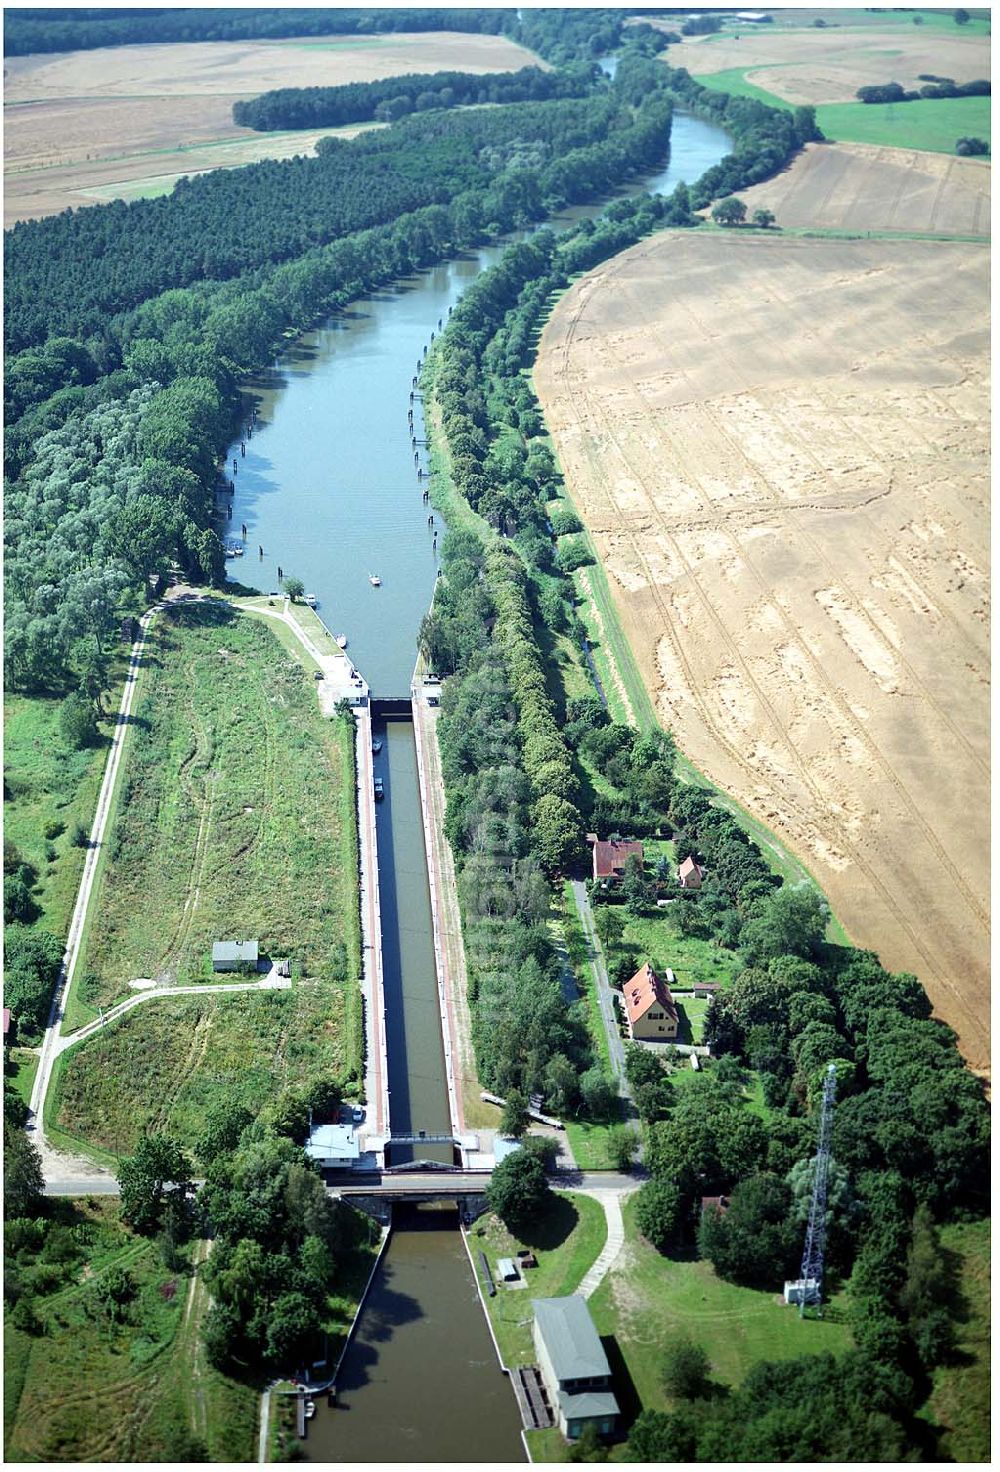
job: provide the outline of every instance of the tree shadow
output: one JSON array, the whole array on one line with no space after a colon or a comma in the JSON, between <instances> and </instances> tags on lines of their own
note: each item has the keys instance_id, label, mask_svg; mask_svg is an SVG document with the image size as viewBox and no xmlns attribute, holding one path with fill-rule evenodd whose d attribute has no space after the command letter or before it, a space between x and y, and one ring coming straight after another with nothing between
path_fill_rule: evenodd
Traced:
<instances>
[{"instance_id":1,"label":"tree shadow","mask_svg":"<svg viewBox=\"0 0 1000 1472\"><path fill-rule=\"evenodd\" d=\"M555 1249L565 1242L579 1222L579 1213L574 1205L563 1196L554 1196L544 1216L527 1226L519 1235L526 1246L546 1251Z\"/></svg>"}]
</instances>

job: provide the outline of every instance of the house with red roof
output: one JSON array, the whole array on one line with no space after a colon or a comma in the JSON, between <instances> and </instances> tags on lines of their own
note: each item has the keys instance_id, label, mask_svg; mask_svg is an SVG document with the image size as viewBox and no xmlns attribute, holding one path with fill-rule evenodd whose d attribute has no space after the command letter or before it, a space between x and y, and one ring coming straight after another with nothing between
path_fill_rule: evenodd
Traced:
<instances>
[{"instance_id":1,"label":"house with red roof","mask_svg":"<svg viewBox=\"0 0 1000 1472\"><path fill-rule=\"evenodd\" d=\"M678 871L678 877L681 888L691 890L698 890L701 886L705 871L692 856L688 856L680 865Z\"/></svg>"},{"instance_id":2,"label":"house with red roof","mask_svg":"<svg viewBox=\"0 0 1000 1472\"><path fill-rule=\"evenodd\" d=\"M593 865L593 878L608 888L619 883L624 874L627 860L630 856L636 857L641 865L644 859L643 844L637 841L624 841L616 839L599 840L596 834L588 834L587 838L592 847Z\"/></svg>"},{"instance_id":3,"label":"house with red roof","mask_svg":"<svg viewBox=\"0 0 1000 1472\"><path fill-rule=\"evenodd\" d=\"M646 964L621 988L631 1036L636 1041L676 1041L679 1028L679 1014L668 985L656 973L650 964Z\"/></svg>"}]
</instances>

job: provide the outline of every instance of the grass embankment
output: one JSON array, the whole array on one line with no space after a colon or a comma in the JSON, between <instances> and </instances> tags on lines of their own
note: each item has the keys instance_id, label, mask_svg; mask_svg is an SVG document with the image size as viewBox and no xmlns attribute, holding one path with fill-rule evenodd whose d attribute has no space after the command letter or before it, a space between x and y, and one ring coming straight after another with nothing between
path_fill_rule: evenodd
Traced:
<instances>
[{"instance_id":1,"label":"grass embankment","mask_svg":"<svg viewBox=\"0 0 1000 1472\"><path fill-rule=\"evenodd\" d=\"M979 96L920 100L890 104L867 104L860 102L819 104L816 108L817 122L828 141L858 143L948 154L954 154L956 141L963 136L979 137L989 144L991 140L991 97ZM697 75L694 79L707 88L757 100L770 106L792 111L795 105L749 80L749 75L760 68L748 67Z\"/></svg>"},{"instance_id":2,"label":"grass embankment","mask_svg":"<svg viewBox=\"0 0 1000 1472\"><path fill-rule=\"evenodd\" d=\"M960 1259L960 1290L964 1300L963 1321L958 1324L956 1364L934 1371L932 1394L920 1414L943 1430L940 1448L942 1455L955 1462L990 1462L991 1360L990 1273L991 1222L987 1221L946 1226L941 1229L942 1248Z\"/></svg>"},{"instance_id":3,"label":"grass embankment","mask_svg":"<svg viewBox=\"0 0 1000 1472\"><path fill-rule=\"evenodd\" d=\"M70 839L78 825L90 833L127 666L127 650L123 647L114 657L104 702L108 714L100 721L97 745L80 750L69 747L60 733L60 697L6 695L4 713L4 836L36 870L38 879L32 894L40 912L36 922L63 939L68 930L85 860L85 848L73 845Z\"/></svg>"},{"instance_id":4,"label":"grass embankment","mask_svg":"<svg viewBox=\"0 0 1000 1472\"><path fill-rule=\"evenodd\" d=\"M153 627L99 892L73 990L68 1027L90 1020L97 1010L131 994L130 982L143 977L177 985L211 979L210 946L217 939L257 936L263 956L288 957L308 975L342 980L359 974L351 733L343 723L322 720L311 684L262 622L241 618L218 601L164 611Z\"/></svg>"},{"instance_id":5,"label":"grass embankment","mask_svg":"<svg viewBox=\"0 0 1000 1472\"><path fill-rule=\"evenodd\" d=\"M470 1232L468 1239L477 1276L504 1364L510 1368L538 1362L532 1339L532 1298L573 1294L602 1249L608 1233L603 1207L592 1198L575 1193L556 1192L550 1209L525 1238L513 1238L495 1214L482 1218ZM518 1249L529 1248L537 1255L538 1268L523 1270L524 1288L508 1288L498 1282L497 1258L516 1257ZM488 1298L478 1252L484 1251L497 1287L496 1297Z\"/></svg>"},{"instance_id":6,"label":"grass embankment","mask_svg":"<svg viewBox=\"0 0 1000 1472\"><path fill-rule=\"evenodd\" d=\"M258 1393L221 1375L208 1364L198 1333L208 1299L187 1263L181 1271L165 1268L156 1243L134 1236L121 1226L116 1202L89 1200L78 1204L58 1203L57 1218L39 1255L8 1255L32 1296L40 1332L30 1334L5 1323L5 1458L9 1461L102 1461L135 1462L210 1460L243 1462L255 1460ZM109 1270L121 1267L131 1273L136 1290L124 1323L115 1325L96 1305L96 1285ZM202 1256L206 1244L198 1244L185 1254Z\"/></svg>"},{"instance_id":7,"label":"grass embankment","mask_svg":"<svg viewBox=\"0 0 1000 1472\"><path fill-rule=\"evenodd\" d=\"M217 1102L234 1101L257 1113L289 1087L306 1087L312 1082L344 1078L354 1065L348 1019L347 988L330 980L299 980L290 991L164 998L145 1002L65 1055L53 1081L51 1118L58 1134L78 1148L81 1141L113 1157L130 1154L144 1131L168 1130L192 1150L205 1127L206 1114Z\"/></svg>"}]
</instances>

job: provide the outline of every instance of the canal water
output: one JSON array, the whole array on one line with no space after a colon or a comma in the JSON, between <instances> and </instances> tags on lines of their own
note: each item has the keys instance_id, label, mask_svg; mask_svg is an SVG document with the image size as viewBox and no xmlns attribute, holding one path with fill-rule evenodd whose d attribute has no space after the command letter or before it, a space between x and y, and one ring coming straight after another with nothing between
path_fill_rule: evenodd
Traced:
<instances>
[{"instance_id":1,"label":"canal water","mask_svg":"<svg viewBox=\"0 0 1000 1472\"><path fill-rule=\"evenodd\" d=\"M444 529L440 515L425 503L426 452L418 446L424 480L418 480L407 417L418 360L468 283L499 258L503 246L489 246L372 296L295 342L269 372L246 384L246 405L258 408L253 437L228 452L237 465L232 515L221 527L225 540L238 540L246 524L246 554L230 565L239 581L269 593L279 588L278 569L302 579L328 629L349 639L348 652L379 698L408 695L420 623L430 604ZM307 1456L321 1462L511 1462L523 1460L519 1415L506 1379L500 1373L454 1213L414 1211L397 1219L392 1240L341 1371L337 1409L320 1404L309 1427ZM379 806L378 830L392 1127L399 1131L448 1129L448 1107L434 965L429 899L412 726L390 721L376 768L385 778L387 797ZM675 113L669 166L630 187L669 194L680 180L693 181L731 149L728 134L702 120ZM560 215L556 228L602 210L596 205ZM414 405L417 438L423 434L419 400Z\"/></svg>"}]
</instances>

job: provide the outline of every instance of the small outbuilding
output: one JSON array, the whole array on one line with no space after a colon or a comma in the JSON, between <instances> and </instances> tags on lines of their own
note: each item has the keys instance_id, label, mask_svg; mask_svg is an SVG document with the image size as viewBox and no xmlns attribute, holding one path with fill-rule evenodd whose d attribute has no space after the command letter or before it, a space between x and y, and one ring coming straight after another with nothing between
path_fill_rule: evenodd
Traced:
<instances>
[{"instance_id":1,"label":"small outbuilding","mask_svg":"<svg viewBox=\"0 0 1000 1472\"><path fill-rule=\"evenodd\" d=\"M587 1425L593 1424L599 1435L610 1435L615 1429L620 1409L611 1388L610 1366L585 1300L578 1294L566 1296L533 1300L533 1337L541 1375L560 1429L567 1438L574 1440L580 1436Z\"/></svg>"},{"instance_id":2,"label":"small outbuilding","mask_svg":"<svg viewBox=\"0 0 1000 1472\"><path fill-rule=\"evenodd\" d=\"M499 1258L497 1263L498 1275L501 1281L508 1283L517 1283L520 1279L520 1274L518 1266L511 1257Z\"/></svg>"},{"instance_id":3,"label":"small outbuilding","mask_svg":"<svg viewBox=\"0 0 1000 1472\"><path fill-rule=\"evenodd\" d=\"M313 1129L304 1147L307 1155L323 1169L338 1169L353 1168L360 1161L360 1145L353 1128L347 1125L329 1124Z\"/></svg>"},{"instance_id":4,"label":"small outbuilding","mask_svg":"<svg viewBox=\"0 0 1000 1472\"><path fill-rule=\"evenodd\" d=\"M254 939L241 941L235 940L217 942L213 944L212 955L212 964L214 972L232 972L247 968L256 969L259 961L258 941Z\"/></svg>"},{"instance_id":5,"label":"small outbuilding","mask_svg":"<svg viewBox=\"0 0 1000 1472\"><path fill-rule=\"evenodd\" d=\"M730 1204L729 1198L723 1194L718 1196L702 1196L701 1201L701 1214L705 1215L709 1211L723 1216L728 1212Z\"/></svg>"},{"instance_id":6,"label":"small outbuilding","mask_svg":"<svg viewBox=\"0 0 1000 1472\"><path fill-rule=\"evenodd\" d=\"M693 985L693 994L696 999L711 999L720 988L720 984L712 981L700 982L695 981Z\"/></svg>"},{"instance_id":7,"label":"small outbuilding","mask_svg":"<svg viewBox=\"0 0 1000 1472\"><path fill-rule=\"evenodd\" d=\"M678 871L678 878L681 888L689 890L697 890L701 887L705 871L692 856L688 856L680 865Z\"/></svg>"}]
</instances>

